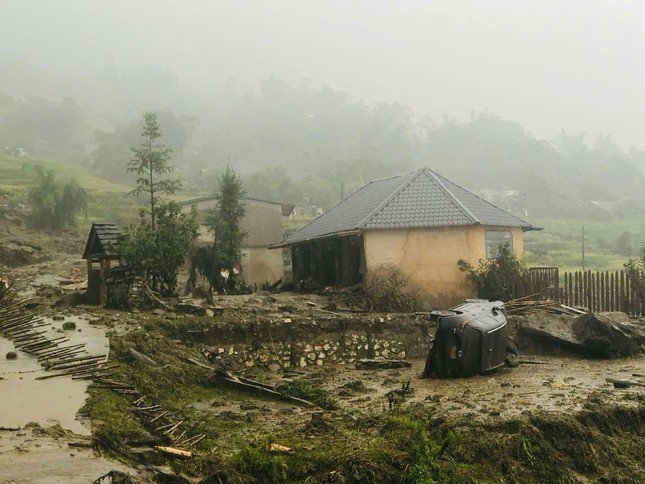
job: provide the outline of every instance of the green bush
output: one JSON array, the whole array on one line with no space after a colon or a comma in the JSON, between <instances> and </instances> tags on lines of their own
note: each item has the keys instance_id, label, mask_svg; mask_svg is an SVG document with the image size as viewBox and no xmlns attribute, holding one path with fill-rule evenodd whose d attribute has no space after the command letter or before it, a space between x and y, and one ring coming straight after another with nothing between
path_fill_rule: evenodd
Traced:
<instances>
[{"instance_id":1,"label":"green bush","mask_svg":"<svg viewBox=\"0 0 645 484\"><path fill-rule=\"evenodd\" d=\"M486 299L507 301L515 297L514 288L517 284L521 284L527 280L528 276L528 270L524 261L516 256L508 244L500 245L498 257L479 261L477 269L464 260L458 260L458 265L461 271L466 272L468 279L472 281L477 288L478 296Z\"/></svg>"},{"instance_id":2,"label":"green bush","mask_svg":"<svg viewBox=\"0 0 645 484\"><path fill-rule=\"evenodd\" d=\"M285 459L281 456L272 454L267 450L260 448L247 445L242 448L238 457L237 462L240 471L248 475L254 476L258 482L277 483L286 481L288 468Z\"/></svg>"},{"instance_id":3,"label":"green bush","mask_svg":"<svg viewBox=\"0 0 645 484\"><path fill-rule=\"evenodd\" d=\"M54 230L58 230L74 226L76 216L81 212L86 211L89 197L87 191L75 180L62 181L57 179L54 170L45 171L39 166L35 166L35 185L28 191L28 198L33 210L30 219L31 223L38 228Z\"/></svg>"}]
</instances>

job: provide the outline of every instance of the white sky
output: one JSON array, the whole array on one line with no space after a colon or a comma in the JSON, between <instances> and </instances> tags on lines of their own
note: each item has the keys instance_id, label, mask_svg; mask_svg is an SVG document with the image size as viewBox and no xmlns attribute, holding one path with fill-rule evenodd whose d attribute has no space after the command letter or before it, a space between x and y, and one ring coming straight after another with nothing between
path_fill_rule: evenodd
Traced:
<instances>
[{"instance_id":1,"label":"white sky","mask_svg":"<svg viewBox=\"0 0 645 484\"><path fill-rule=\"evenodd\" d=\"M417 114L439 119L444 113L464 119L473 111L489 110L520 123L539 137L551 137L563 129L569 132L609 133L624 148L634 145L645 149L645 1L543 0L353 1L283 0L245 1L189 0L0 0L0 60L13 57L80 71L101 69L111 56L121 70L149 64L167 68L192 87L205 90L231 81L244 88L270 76L291 79L310 79L316 84L347 91L366 102L401 101L411 106Z\"/></svg>"}]
</instances>

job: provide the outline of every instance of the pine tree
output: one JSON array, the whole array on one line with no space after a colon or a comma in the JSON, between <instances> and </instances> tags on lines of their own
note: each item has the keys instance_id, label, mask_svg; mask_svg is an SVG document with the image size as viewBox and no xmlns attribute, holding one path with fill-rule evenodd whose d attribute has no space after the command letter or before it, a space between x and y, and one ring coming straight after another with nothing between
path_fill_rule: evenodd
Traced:
<instances>
[{"instance_id":1,"label":"pine tree","mask_svg":"<svg viewBox=\"0 0 645 484\"><path fill-rule=\"evenodd\" d=\"M215 195L216 207L209 212L206 222L213 235L212 258L210 266L211 274L209 278L211 287L223 288L223 281L219 273L223 270L227 270L231 277L234 273L234 269L239 267L241 260L241 253L242 245L247 233L242 227L242 221L246 213L245 189L241 178L231 166L227 165L219 178L219 189Z\"/></svg>"},{"instance_id":2,"label":"pine tree","mask_svg":"<svg viewBox=\"0 0 645 484\"><path fill-rule=\"evenodd\" d=\"M169 164L170 156L172 150L157 142L162 135L156 112L145 112L143 118L141 135L143 140L138 148L133 148L133 157L128 163L128 171L135 173L140 176L136 181L138 187L129 193L137 195L144 193L148 195L150 200L150 216L152 231L156 228L157 205L162 195L173 195L181 186L180 180L164 179L158 180L157 177L171 172L173 168Z\"/></svg>"}]
</instances>

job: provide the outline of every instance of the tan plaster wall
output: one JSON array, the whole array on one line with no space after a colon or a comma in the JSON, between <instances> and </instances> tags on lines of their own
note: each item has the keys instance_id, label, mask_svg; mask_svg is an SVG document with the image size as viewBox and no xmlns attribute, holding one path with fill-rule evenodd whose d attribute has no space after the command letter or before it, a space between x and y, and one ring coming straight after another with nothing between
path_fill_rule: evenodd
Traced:
<instances>
[{"instance_id":1,"label":"tan plaster wall","mask_svg":"<svg viewBox=\"0 0 645 484\"><path fill-rule=\"evenodd\" d=\"M465 298L475 296L474 289L457 266L457 260L463 259L475 266L480 259L485 258L485 234L487 230L511 230L513 234L513 247L518 256L523 254L522 230L518 228L506 229L495 227L469 226L471 227L453 227L418 229L366 231L364 235L364 243L367 272L367 280L376 268L382 265L393 265L399 268L410 277L411 285L419 290L426 304L433 308L444 309L461 302Z\"/></svg>"},{"instance_id":2,"label":"tan plaster wall","mask_svg":"<svg viewBox=\"0 0 645 484\"><path fill-rule=\"evenodd\" d=\"M254 248L246 248L242 250L242 258L241 260L242 272L245 282L252 285L257 283L258 289L266 280L272 283L284 277L283 252L281 249L269 249L265 247L258 247Z\"/></svg>"}]
</instances>

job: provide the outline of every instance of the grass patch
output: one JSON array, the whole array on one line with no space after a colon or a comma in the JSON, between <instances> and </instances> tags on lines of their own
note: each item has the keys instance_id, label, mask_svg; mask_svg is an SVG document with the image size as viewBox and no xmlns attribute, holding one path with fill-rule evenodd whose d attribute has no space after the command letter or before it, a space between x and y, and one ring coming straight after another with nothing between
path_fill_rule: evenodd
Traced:
<instances>
[{"instance_id":1,"label":"grass patch","mask_svg":"<svg viewBox=\"0 0 645 484\"><path fill-rule=\"evenodd\" d=\"M332 410L338 408L338 403L324 388L299 381L294 381L278 386L277 390L287 395L309 401L324 409Z\"/></svg>"}]
</instances>

